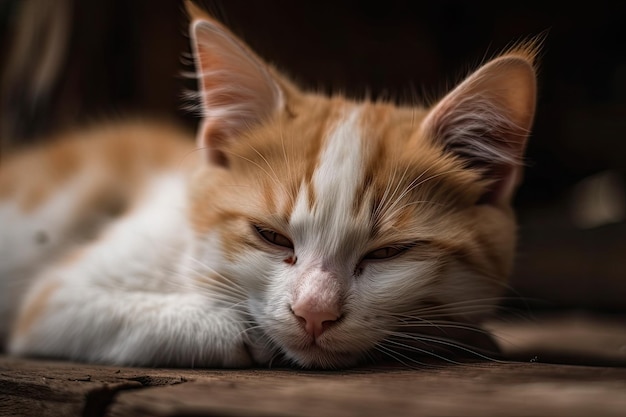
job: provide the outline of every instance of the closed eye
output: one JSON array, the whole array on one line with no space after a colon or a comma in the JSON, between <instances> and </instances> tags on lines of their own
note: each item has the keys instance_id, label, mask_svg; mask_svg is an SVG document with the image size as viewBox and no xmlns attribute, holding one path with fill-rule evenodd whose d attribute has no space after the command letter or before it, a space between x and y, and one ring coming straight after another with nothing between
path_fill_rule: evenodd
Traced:
<instances>
[{"instance_id":1,"label":"closed eye","mask_svg":"<svg viewBox=\"0 0 626 417\"><path fill-rule=\"evenodd\" d=\"M366 260L382 260L394 258L409 249L409 246L389 246L387 247L380 248L366 254L363 259Z\"/></svg>"},{"instance_id":2,"label":"closed eye","mask_svg":"<svg viewBox=\"0 0 626 417\"><path fill-rule=\"evenodd\" d=\"M410 249L419 246L425 246L427 247L430 243L424 240L417 241L405 244L400 244L383 247L370 252L366 254L363 258L363 260L385 260L394 258L401 255Z\"/></svg>"},{"instance_id":3,"label":"closed eye","mask_svg":"<svg viewBox=\"0 0 626 417\"><path fill-rule=\"evenodd\" d=\"M259 236L266 242L283 248L294 249L294 246L291 240L285 236L273 230L263 227L255 225L254 228Z\"/></svg>"}]
</instances>

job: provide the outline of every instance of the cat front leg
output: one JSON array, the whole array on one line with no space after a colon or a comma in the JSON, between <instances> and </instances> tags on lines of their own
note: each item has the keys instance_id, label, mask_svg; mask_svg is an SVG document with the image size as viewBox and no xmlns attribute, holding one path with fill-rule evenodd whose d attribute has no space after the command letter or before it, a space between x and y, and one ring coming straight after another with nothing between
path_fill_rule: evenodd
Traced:
<instances>
[{"instance_id":1,"label":"cat front leg","mask_svg":"<svg viewBox=\"0 0 626 417\"><path fill-rule=\"evenodd\" d=\"M167 294L145 291L121 291L113 287L106 288L61 278L56 274L39 281L27 296L13 328L8 347L10 354L62 358L80 361L125 365L148 366L243 367L253 365L245 343L245 328L242 317L237 311L219 304L202 295L185 292Z\"/></svg>"}]
</instances>

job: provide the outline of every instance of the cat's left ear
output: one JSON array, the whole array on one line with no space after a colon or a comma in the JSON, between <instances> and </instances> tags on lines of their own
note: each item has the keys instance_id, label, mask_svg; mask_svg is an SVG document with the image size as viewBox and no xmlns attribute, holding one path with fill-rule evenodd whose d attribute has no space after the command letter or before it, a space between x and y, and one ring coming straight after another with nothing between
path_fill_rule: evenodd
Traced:
<instances>
[{"instance_id":1,"label":"cat's left ear","mask_svg":"<svg viewBox=\"0 0 626 417\"><path fill-rule=\"evenodd\" d=\"M267 65L231 32L188 0L186 6L192 20L190 27L190 34L200 92L203 117L203 122L198 135L198 146L206 150L209 162L227 167L229 157L224 151L224 144L246 130L262 122L283 106L283 93L277 81L271 73Z\"/></svg>"},{"instance_id":2,"label":"cat's left ear","mask_svg":"<svg viewBox=\"0 0 626 417\"><path fill-rule=\"evenodd\" d=\"M450 152L462 159L468 168L481 170L484 176L493 181L480 202L498 205L509 205L521 177L523 156L527 139L534 118L536 95L536 79L534 61L536 50L531 44L513 50L487 63L472 74L434 106L427 115L421 127L422 133L444 147L445 152Z\"/></svg>"}]
</instances>

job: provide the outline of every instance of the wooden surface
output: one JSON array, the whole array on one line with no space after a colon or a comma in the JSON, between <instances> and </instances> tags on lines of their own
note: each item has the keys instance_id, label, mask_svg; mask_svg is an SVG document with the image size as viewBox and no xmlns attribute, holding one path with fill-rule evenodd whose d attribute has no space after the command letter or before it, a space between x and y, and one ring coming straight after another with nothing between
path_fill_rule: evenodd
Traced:
<instances>
[{"instance_id":1,"label":"wooden surface","mask_svg":"<svg viewBox=\"0 0 626 417\"><path fill-rule=\"evenodd\" d=\"M496 336L503 333L509 342L504 351L514 352L517 346L519 356L532 355L529 360L522 362L438 363L411 368L405 367L358 368L352 370L327 372L284 369L210 370L124 368L0 357L0 415L33 416L280 416L590 416L626 416L626 360L626 327L615 327L622 323L603 319L598 321L568 318L546 320L546 327L539 326L534 333L523 325L513 323L494 325ZM583 357L585 352L604 359L605 366L595 366L540 363L542 350L559 342ZM607 352L598 352L599 346L587 347L589 336L607 347ZM572 344L584 339L577 351ZM574 323L569 331L564 322Z\"/></svg>"}]
</instances>

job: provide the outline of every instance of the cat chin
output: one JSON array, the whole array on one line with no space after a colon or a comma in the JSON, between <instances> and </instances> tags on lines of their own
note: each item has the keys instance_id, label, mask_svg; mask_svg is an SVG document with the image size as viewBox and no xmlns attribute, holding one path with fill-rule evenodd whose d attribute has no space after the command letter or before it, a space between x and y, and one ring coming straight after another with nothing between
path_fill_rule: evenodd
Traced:
<instances>
[{"instance_id":1,"label":"cat chin","mask_svg":"<svg viewBox=\"0 0 626 417\"><path fill-rule=\"evenodd\" d=\"M261 330L248 332L247 349L256 364L263 366L293 366L308 369L334 369L350 367L359 363L362 356L359 352L338 351L334 351L312 343L305 345L301 343L290 344L283 341L279 342L273 338L267 338Z\"/></svg>"},{"instance_id":2,"label":"cat chin","mask_svg":"<svg viewBox=\"0 0 626 417\"><path fill-rule=\"evenodd\" d=\"M249 341L253 341L255 346L263 346L257 350L249 346L248 349L257 364L272 366L288 366L309 369L334 369L350 367L359 363L363 355L362 351L356 350L342 350L333 346L329 340L316 342L306 336L303 331L285 332L285 327L278 329L270 326L263 331L248 335Z\"/></svg>"},{"instance_id":3,"label":"cat chin","mask_svg":"<svg viewBox=\"0 0 626 417\"><path fill-rule=\"evenodd\" d=\"M305 348L283 348L284 356L291 364L302 368L311 369L334 369L345 368L354 366L360 362L361 357L360 353L350 352L330 351L315 345Z\"/></svg>"}]
</instances>

